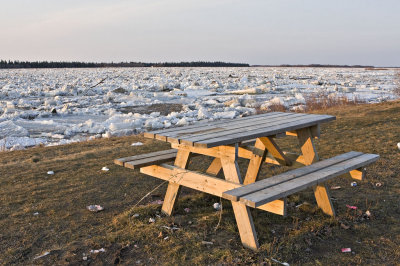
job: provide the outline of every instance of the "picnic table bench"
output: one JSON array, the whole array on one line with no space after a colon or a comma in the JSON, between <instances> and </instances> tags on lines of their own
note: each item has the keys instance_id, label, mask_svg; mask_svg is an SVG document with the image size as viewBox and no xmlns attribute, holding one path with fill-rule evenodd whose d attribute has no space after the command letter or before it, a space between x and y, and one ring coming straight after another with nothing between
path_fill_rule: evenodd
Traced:
<instances>
[{"instance_id":1,"label":"picnic table bench","mask_svg":"<svg viewBox=\"0 0 400 266\"><path fill-rule=\"evenodd\" d=\"M187 187L221 197L231 201L241 240L244 246L256 250L259 246L249 206L281 215L286 215L286 197L312 186L317 203L324 213L334 216L335 212L330 198L328 189L324 182L332 178L348 173L351 177L359 180L363 179L365 172L364 167L378 159L379 155L356 152L348 152L320 162L313 142L314 138L320 137L320 124L334 120L334 116L324 115L273 112L270 113L228 120L199 123L189 126L166 129L145 133L145 137L161 140L171 143L171 149L123 158L114 160L116 164L133 169L140 168L140 172L169 182L161 211L171 216L181 185ZM294 165L299 168L261 180L256 181L263 162L281 165ZM297 155L283 152L277 144L275 138L287 135L297 137L300 146L301 154ZM190 156L208 155L214 158L207 170L203 173L189 170L187 168ZM244 158L250 160L244 179L240 176L238 158ZM225 180L216 177L222 169ZM169 161L174 161L173 165L165 164Z\"/></svg>"}]
</instances>

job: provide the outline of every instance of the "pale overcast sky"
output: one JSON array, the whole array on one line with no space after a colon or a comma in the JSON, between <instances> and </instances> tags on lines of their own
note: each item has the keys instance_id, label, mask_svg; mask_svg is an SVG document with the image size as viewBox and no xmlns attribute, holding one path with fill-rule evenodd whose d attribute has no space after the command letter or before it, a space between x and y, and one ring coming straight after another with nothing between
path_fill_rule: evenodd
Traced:
<instances>
[{"instance_id":1,"label":"pale overcast sky","mask_svg":"<svg viewBox=\"0 0 400 266\"><path fill-rule=\"evenodd\" d=\"M147 62L182 61L217 61L244 62L252 64L355 64L385 66L400 66L400 0L241 0L165 0L161 1L149 0L0 0L0 59L22 60L111 61L143 61Z\"/></svg>"}]
</instances>

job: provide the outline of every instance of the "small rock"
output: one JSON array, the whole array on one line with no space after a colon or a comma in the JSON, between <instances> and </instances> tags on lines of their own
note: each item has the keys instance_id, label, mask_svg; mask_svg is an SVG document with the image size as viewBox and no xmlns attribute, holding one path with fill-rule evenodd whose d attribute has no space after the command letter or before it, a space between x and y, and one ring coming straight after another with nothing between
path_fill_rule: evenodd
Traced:
<instances>
[{"instance_id":1,"label":"small rock","mask_svg":"<svg viewBox=\"0 0 400 266\"><path fill-rule=\"evenodd\" d=\"M398 145L397 146L400 151L400 142L396 144Z\"/></svg>"}]
</instances>

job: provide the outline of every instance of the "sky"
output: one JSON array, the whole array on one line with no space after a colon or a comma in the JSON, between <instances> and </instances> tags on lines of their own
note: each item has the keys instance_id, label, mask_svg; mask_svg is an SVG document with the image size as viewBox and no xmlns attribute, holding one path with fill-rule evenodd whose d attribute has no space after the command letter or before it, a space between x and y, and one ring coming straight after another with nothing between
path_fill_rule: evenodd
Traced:
<instances>
[{"instance_id":1,"label":"sky","mask_svg":"<svg viewBox=\"0 0 400 266\"><path fill-rule=\"evenodd\" d=\"M220 61L275 65L280 64L333 64L391 66L400 66L400 0L394 0L211 0L21 0L0 0L0 59L39 61L43 60L101 62L139 61L146 62Z\"/></svg>"}]
</instances>

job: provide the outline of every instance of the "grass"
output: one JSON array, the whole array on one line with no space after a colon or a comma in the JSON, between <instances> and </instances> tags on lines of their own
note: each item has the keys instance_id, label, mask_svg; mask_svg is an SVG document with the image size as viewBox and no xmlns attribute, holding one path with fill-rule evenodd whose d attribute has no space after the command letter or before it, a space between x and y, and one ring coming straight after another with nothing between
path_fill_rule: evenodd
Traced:
<instances>
[{"instance_id":1,"label":"grass","mask_svg":"<svg viewBox=\"0 0 400 266\"><path fill-rule=\"evenodd\" d=\"M53 147L39 147L26 150L0 153L0 264L147 264L276 264L272 259L296 265L366 264L397 264L400 259L400 184L398 178L400 174L400 152L396 146L400 139L400 101L369 105L353 105L336 107L314 112L335 115L338 120L323 125L321 138L315 142L321 158L328 158L352 150L381 154L381 160L367 168L367 180L358 182L358 187L351 187L349 178L337 178L329 182L329 186L342 186L340 190L331 190L337 218L325 216L316 206L311 188L289 198L288 217L283 217L257 210L252 210L261 248L256 252L243 248L240 241L230 203L222 199L223 210L220 223L217 229L221 212L213 210L212 203L221 202L219 198L183 188L174 216L166 217L160 214L161 206L153 202L162 198L166 188L165 184L133 209L133 205L162 181L113 164L113 159L168 148L166 143L145 139L141 136L104 139ZM295 137L278 138L279 144L286 150L298 151ZM211 162L209 158L196 157L190 164L189 169L202 170ZM287 167L263 166L261 176L266 177L285 171ZM85 209L89 204L99 204L105 207L103 212L92 213ZM131 142L142 141L144 146L130 147ZM341 248L350 247L354 253L341 253ZM105 248L105 252L91 254L90 250ZM358 206L357 210L347 209L346 204ZM33 259L47 251L51 254L38 259ZM111 170L106 173L100 170L105 165ZM241 171L245 170L244 161L240 161ZM46 175L49 170L55 171L55 175ZM371 218L364 215L368 209L371 213ZM149 218L154 218L156 223L149 223ZM214 244L203 244L203 240Z\"/></svg>"}]
</instances>

